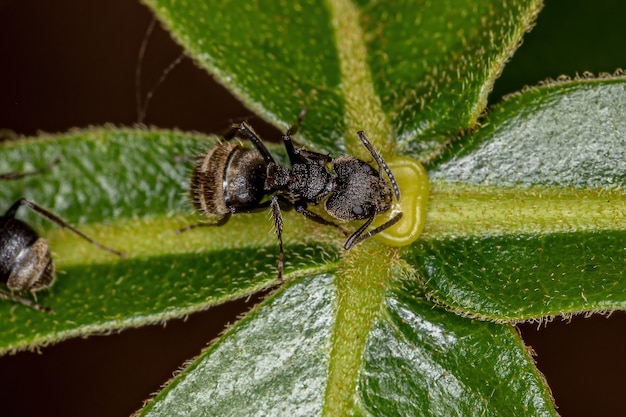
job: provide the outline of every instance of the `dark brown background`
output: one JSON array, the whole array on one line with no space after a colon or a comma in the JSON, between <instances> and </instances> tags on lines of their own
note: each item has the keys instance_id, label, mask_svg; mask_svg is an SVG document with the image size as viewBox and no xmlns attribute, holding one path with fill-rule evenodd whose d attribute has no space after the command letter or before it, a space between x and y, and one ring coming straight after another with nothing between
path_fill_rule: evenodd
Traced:
<instances>
[{"instance_id":1,"label":"dark brown background","mask_svg":"<svg viewBox=\"0 0 626 417\"><path fill-rule=\"evenodd\" d=\"M0 126L28 136L40 130L51 132L110 122L121 126L136 122L134 76L139 47L152 17L147 9L132 0L28 0L14 1L0 0ZM129 330L118 335L68 341L35 353L26 352L0 358L0 416L126 416L140 407L143 400L159 388L184 361L193 357L230 322L253 305L257 299L233 302L190 317L187 321L173 320L165 328L158 326ZM565 416L626 415L623 401L626 366L626 316L621 312L609 317L576 318L569 324L557 321L537 330L537 325L520 325L524 339L538 353L537 362L553 390L561 414ZM613 71L626 54L604 45L602 40L617 38L623 40L623 10L611 11L620 1L554 1L549 1L536 29L526 40L496 86L495 96L519 89L524 83L533 84L546 77L578 71ZM226 126L229 119L251 115L226 91L186 59L172 73L156 94L149 108L146 123L158 126L217 133ZM165 32L157 28L151 38L143 65L142 85L150 86L181 52ZM597 28L582 33L574 22L576 13L588 21L597 18ZM255 119L255 126L263 136L276 137L277 131ZM574 48L550 47L546 43L553 42L557 45L565 39L571 40ZM597 15L603 8L606 15Z\"/></svg>"}]
</instances>

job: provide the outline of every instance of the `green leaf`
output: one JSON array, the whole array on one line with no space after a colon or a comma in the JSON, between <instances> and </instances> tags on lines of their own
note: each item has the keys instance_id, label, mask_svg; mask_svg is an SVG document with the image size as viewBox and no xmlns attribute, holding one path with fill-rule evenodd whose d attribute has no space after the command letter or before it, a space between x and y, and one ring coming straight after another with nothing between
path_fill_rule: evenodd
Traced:
<instances>
[{"instance_id":1,"label":"green leaf","mask_svg":"<svg viewBox=\"0 0 626 417\"><path fill-rule=\"evenodd\" d=\"M537 320L558 315L570 316L582 312L622 310L626 308L626 291L623 287L624 271L624 244L626 240L626 231L554 233L542 234L515 234L502 236L462 237L428 240L415 247L411 257L431 297L461 314L499 321Z\"/></svg>"},{"instance_id":2,"label":"green leaf","mask_svg":"<svg viewBox=\"0 0 626 417\"><path fill-rule=\"evenodd\" d=\"M585 188L623 189L626 179L626 121L622 116L626 101L626 77L620 76L615 78L567 81L529 90L512 96L501 104L494 107L488 117L482 122L483 128L455 143L450 151L444 154L430 173L432 179L486 185L509 186L547 186Z\"/></svg>"},{"instance_id":3,"label":"green leaf","mask_svg":"<svg viewBox=\"0 0 626 417\"><path fill-rule=\"evenodd\" d=\"M310 110L302 130L304 137L319 149L335 153L348 147L352 154L359 151L354 133L364 129L384 154L392 149L427 156L462 130L472 128L486 106L488 93L506 61L520 43L523 33L530 27L541 6L540 0L499 2L441 1L425 4L413 1L379 2L320 1L288 2L263 1L247 2L245 7L231 1L188 2L182 3L170 0L145 0L173 35L198 63L232 91L250 108L282 129L290 125L303 106Z\"/></svg>"},{"instance_id":4,"label":"green leaf","mask_svg":"<svg viewBox=\"0 0 626 417\"><path fill-rule=\"evenodd\" d=\"M22 195L54 211L86 234L109 246L126 252L129 257L122 259L95 248L67 231L58 228L22 208L17 216L40 229L52 248L59 272L58 282L49 290L39 293L38 302L54 310L54 314L46 314L3 300L0 305L6 325L0 327L0 352L12 351L54 342L67 338L160 322L250 294L275 284L277 248L269 220L259 222L256 216L242 215L232 219L227 228L200 228L177 236L176 229L201 220L189 217L190 206L184 193L188 182L189 164L175 162L175 157L194 155L215 140L198 135L159 131L99 129L72 133L42 140L5 143L0 147L0 172L21 171L43 166L57 155L62 155L62 162L48 173L18 181L3 182L0 191L0 207L7 207ZM296 235L286 236L287 257L285 270L288 274L322 270L337 261L338 251L333 244L316 243L313 239L296 241ZM287 215L286 222L302 222L299 217Z\"/></svg>"},{"instance_id":5,"label":"green leaf","mask_svg":"<svg viewBox=\"0 0 626 417\"><path fill-rule=\"evenodd\" d=\"M408 261L414 264L429 296L461 314L500 321L539 320L544 317L594 311L610 311L626 308L626 291L623 286L626 239L626 125L622 111L626 104L626 80L610 80L578 80L535 89L513 97L494 108L484 122L486 127L456 143L451 151L434 164L435 168L429 172L434 194L422 242L405 252Z\"/></svg>"},{"instance_id":6,"label":"green leaf","mask_svg":"<svg viewBox=\"0 0 626 417\"><path fill-rule=\"evenodd\" d=\"M369 239L348 252L340 251L341 234L293 215L286 218L287 282L175 378L141 414L212 414L206 407L222 407L217 414L426 415L556 415L548 387L510 324L470 320L466 315L500 322L621 306L625 297L615 289L623 270L623 150L619 116L603 98L622 99L602 89L621 86L621 81L576 82L525 92L496 108L478 131L447 146L460 132L475 129L493 82L541 7L539 1L440 3L435 4L333 1L288 3L181 2L154 0L148 3L192 56L254 110L284 130L304 107L310 109L300 132L310 149L369 158L354 133L363 129L388 160L400 153L428 160L433 185L424 236L412 246L398 250ZM189 232L176 240L173 230L198 220L184 216L185 169L173 162L173 155L197 154L211 145L195 135L166 132L107 130L68 135L49 142L3 145L12 162L43 164L59 152L67 159L53 172L62 176L55 182L23 181L20 186L98 239L132 254L122 261L90 248L78 253L80 242L64 233L45 229L67 275L48 297L58 316L44 316L12 307L7 349L179 316L274 285L276 244L268 222L259 222L260 215L235 216L224 228ZM587 117L593 134L606 133L600 146L589 145L591 135L560 135ZM600 110L590 115L584 101L592 98ZM584 143L585 152L574 152L572 144ZM19 190L11 190L4 204L9 204ZM566 273L548 282L551 272ZM586 99L575 97L588 86ZM563 160L567 169L553 170ZM93 146L80 151L83 142Z\"/></svg>"},{"instance_id":7,"label":"green leaf","mask_svg":"<svg viewBox=\"0 0 626 417\"><path fill-rule=\"evenodd\" d=\"M385 301L385 311L374 325L364 355L364 363L358 386L364 409L371 415L555 415L550 394L542 377L535 367L529 351L523 344L515 328L486 322L470 321L432 306L420 294L416 294L412 280L407 280L394 287Z\"/></svg>"},{"instance_id":8,"label":"green leaf","mask_svg":"<svg viewBox=\"0 0 626 417\"><path fill-rule=\"evenodd\" d=\"M400 282L387 293L380 313L372 326L363 354L352 411L358 415L554 415L549 394L517 332L511 327L482 322L473 322L433 307L419 295L415 295L412 282L406 288ZM233 328L170 384L142 413L147 416L214 415L346 415L346 409L332 409L333 401L324 401L324 395L333 396L333 387L329 385L328 367L332 365L333 327L338 319L336 281L342 279L331 275L320 275L299 280L280 290Z\"/></svg>"},{"instance_id":9,"label":"green leaf","mask_svg":"<svg viewBox=\"0 0 626 417\"><path fill-rule=\"evenodd\" d=\"M457 15L448 4L421 8L414 4L402 4L397 11L389 4L356 5L345 2L312 3L279 6L250 4L243 11L228 3L213 4L207 8L156 1L150 3L170 30L204 67L239 95L246 104L284 129L303 106L310 109L302 133L318 149L359 151L349 133L363 128L386 155L393 150L426 156L441 149L439 145L461 130L472 128L485 107L487 90L538 11L538 3L509 3L505 12L496 5L485 6L489 11L464 8ZM340 278L331 282L334 288L314 291L334 296L334 312L330 313L325 303L319 316L309 310L295 318L287 312L311 299L287 296L294 304L280 310L283 294L279 293L267 300L267 308L252 314L170 384L143 413L183 414L200 412L189 408L201 398L200 409L213 404L231 413L258 414L270 409L279 414L326 415L364 414L379 407L390 407L385 398L413 406L415 414L437 414L441 410L459 410L498 415L498 404L506 403L512 413L554 415L548 392L531 361L520 346L493 349L493 354L511 366L506 372L494 362L486 366L489 380L499 388L468 395L476 385L461 385L469 400L443 395L429 405L419 402L413 384L402 379L406 373L416 380L429 381L446 393L445 382L434 378L430 368L388 367L376 377L405 382L399 385L378 383L372 392L358 381L370 367L367 354L393 344L393 336L375 338L387 306L401 299L393 290L401 276L409 275L404 285L417 302L406 308L415 314L426 303L420 290L425 262L418 258L420 243L400 252L401 258L393 251L367 243L343 256ZM490 330L473 332L476 322L455 317L466 334L476 334L476 345L494 348L493 333L510 331L510 327L479 323ZM449 374L462 381L464 375L478 380L477 373L464 374L467 362L464 348L456 344L450 354L466 360L451 360ZM431 232L447 225L440 209L423 241L444 242L446 235ZM527 383L517 396L501 389L513 379ZM437 214L438 196L454 195L452 188L433 191L433 211ZM275 332L282 325L265 317L277 311L276 316L286 315L287 330ZM307 334L313 351L302 352L299 333ZM230 365L241 352L244 360L233 365L236 370L251 364L252 372L231 370ZM413 36L417 23L428 22L423 37ZM455 201L465 208L473 202L465 193ZM332 314L331 331L318 326ZM267 356L274 358L275 372L268 371ZM488 402L495 395L502 395L503 401ZM306 278L300 278L292 286L305 285ZM502 227L518 232L514 225L504 223ZM484 215L478 226L487 224L490 218ZM379 355L371 367L382 367ZM487 348L478 350L477 356L484 358ZM325 386L324 397L315 387ZM294 334L293 324L304 327ZM479 236L487 229L475 227ZM403 274L397 267L406 261ZM328 380L320 381L328 368ZM402 356L400 348L391 355ZM510 194L519 196L519 188Z\"/></svg>"}]
</instances>

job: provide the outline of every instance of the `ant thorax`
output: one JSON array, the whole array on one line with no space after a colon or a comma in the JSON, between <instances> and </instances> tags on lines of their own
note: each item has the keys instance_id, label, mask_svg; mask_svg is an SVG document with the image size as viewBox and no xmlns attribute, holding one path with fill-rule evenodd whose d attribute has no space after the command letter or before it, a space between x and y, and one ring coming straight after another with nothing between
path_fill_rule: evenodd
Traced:
<instances>
[{"instance_id":1,"label":"ant thorax","mask_svg":"<svg viewBox=\"0 0 626 417\"><path fill-rule=\"evenodd\" d=\"M267 169L267 175L265 181L265 187L267 192L275 192L280 195L287 197L290 201L300 200L304 200L313 205L318 204L334 190L335 180L336 176L330 173L327 169L324 164L314 163L297 163L290 167L281 166L274 163L269 163Z\"/></svg>"}]
</instances>

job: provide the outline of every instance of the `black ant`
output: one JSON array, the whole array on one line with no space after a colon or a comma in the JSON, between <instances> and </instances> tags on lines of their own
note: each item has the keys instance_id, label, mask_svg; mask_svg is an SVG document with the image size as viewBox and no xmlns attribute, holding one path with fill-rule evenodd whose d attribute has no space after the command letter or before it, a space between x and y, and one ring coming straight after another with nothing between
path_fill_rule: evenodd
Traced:
<instances>
[{"instance_id":1,"label":"black ant","mask_svg":"<svg viewBox=\"0 0 626 417\"><path fill-rule=\"evenodd\" d=\"M40 311L51 312L50 308L44 307L28 299L15 294L27 291L32 293L49 287L55 282L55 270L48 243L33 230L29 225L14 217L21 206L26 206L37 214L58 225L67 229L97 247L101 249L123 257L122 253L98 243L46 209L24 198L19 198L0 218L0 282L4 283L10 291L0 290L0 297L17 302ZM34 175L49 170L59 162L60 158L56 158L53 162L42 168L34 171L5 173L0 175L0 179L17 179L29 175Z\"/></svg>"},{"instance_id":2,"label":"black ant","mask_svg":"<svg viewBox=\"0 0 626 417\"><path fill-rule=\"evenodd\" d=\"M334 157L302 149L296 149L291 138L298 130L305 113L303 109L298 118L298 122L281 137L292 167L279 165L265 146L260 138L246 122L234 124L224 136L224 140L199 157L191 176L190 187L191 200L196 210L203 214L219 218L215 223L197 224L178 230L183 231L199 226L223 226L233 214L256 212L267 208L271 209L279 246L278 279L282 279L284 258L282 238L283 223L281 209L295 208L297 212L320 224L338 226L319 215L308 210L308 204L317 205L323 202L325 211L331 217L342 222L366 219L365 223L349 236L343 246L346 250L393 225L401 219L402 213L398 213L382 225L367 231L376 216L390 210L393 198L400 200L400 192L396 180L382 157L373 147L362 130L357 132L357 136L376 162L378 170L364 161L351 156ZM256 149L246 148L241 143L230 141L238 135L251 141ZM383 171L389 180L384 179Z\"/></svg>"}]
</instances>

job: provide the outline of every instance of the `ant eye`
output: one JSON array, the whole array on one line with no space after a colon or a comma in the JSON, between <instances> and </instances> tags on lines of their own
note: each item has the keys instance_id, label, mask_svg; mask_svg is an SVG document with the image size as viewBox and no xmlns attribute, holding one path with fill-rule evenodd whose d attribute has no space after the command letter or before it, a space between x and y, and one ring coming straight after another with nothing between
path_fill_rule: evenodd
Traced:
<instances>
[{"instance_id":1,"label":"ant eye","mask_svg":"<svg viewBox=\"0 0 626 417\"><path fill-rule=\"evenodd\" d=\"M354 206L352 209L352 211L355 215L360 216L362 216L364 212L364 208L361 206Z\"/></svg>"},{"instance_id":2,"label":"ant eye","mask_svg":"<svg viewBox=\"0 0 626 417\"><path fill-rule=\"evenodd\" d=\"M399 202L394 201L392 208L384 215L377 216L372 225L377 226L383 224L399 212L403 213L401 219L395 224L375 236L384 243L393 246L404 246L413 243L422 233L426 217L426 206L429 193L429 183L426 171L420 162L408 157L397 157L387 160L387 164L392 172L401 191L401 198Z\"/></svg>"}]
</instances>

